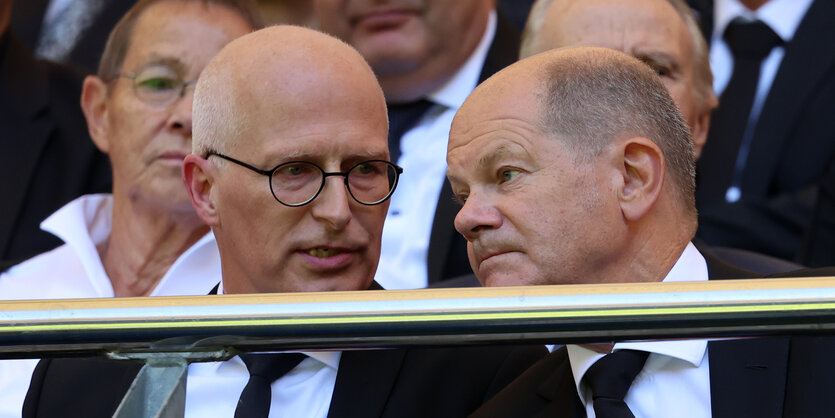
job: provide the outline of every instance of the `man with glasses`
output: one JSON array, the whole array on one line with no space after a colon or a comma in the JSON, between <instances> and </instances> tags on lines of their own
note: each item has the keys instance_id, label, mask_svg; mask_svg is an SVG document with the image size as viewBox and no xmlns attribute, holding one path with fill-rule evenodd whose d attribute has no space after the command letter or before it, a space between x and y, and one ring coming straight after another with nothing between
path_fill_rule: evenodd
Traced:
<instances>
[{"instance_id":1,"label":"man with glasses","mask_svg":"<svg viewBox=\"0 0 835 418\"><path fill-rule=\"evenodd\" d=\"M259 20L249 3L236 0L148 0L138 2L120 21L112 32L102 56L98 75L85 78L81 101L91 136L96 146L110 157L113 177L112 195L90 195L74 200L45 220L41 228L63 239L64 245L12 268L0 277L0 299L34 299L207 294L219 279L220 266L216 246L208 228L194 212L181 179L183 159L191 148L193 84L211 58L228 42L257 28ZM0 362L0 414L19 415L25 388L35 365L34 360Z\"/></svg>"},{"instance_id":2,"label":"man with glasses","mask_svg":"<svg viewBox=\"0 0 835 418\"><path fill-rule=\"evenodd\" d=\"M184 178L198 215L214 230L221 256L223 279L217 294L380 289L372 280L379 260L382 230L390 195L395 189L401 169L388 161L386 108L381 88L369 66L355 50L336 39L308 29L279 25L245 36L229 44L207 67L196 88L193 154L184 158ZM543 355L544 346L523 348L501 347L246 354L221 362L189 365L185 407L185 416L250 417L406 417L465 416ZM131 380L101 382L95 376L136 374L139 366L67 359L43 362L34 376L24 416L55 412L67 416L111 416ZM84 401L94 393L98 402Z\"/></svg>"}]
</instances>

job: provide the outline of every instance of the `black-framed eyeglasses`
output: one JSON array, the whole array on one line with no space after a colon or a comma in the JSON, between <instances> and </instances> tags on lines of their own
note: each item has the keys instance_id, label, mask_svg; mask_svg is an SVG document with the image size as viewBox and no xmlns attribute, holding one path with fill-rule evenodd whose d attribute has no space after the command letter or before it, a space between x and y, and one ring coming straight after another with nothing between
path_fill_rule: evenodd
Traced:
<instances>
[{"instance_id":1,"label":"black-framed eyeglasses","mask_svg":"<svg viewBox=\"0 0 835 418\"><path fill-rule=\"evenodd\" d=\"M323 189L327 176L342 176L347 190L354 200L361 204L370 206L381 204L393 194L403 169L392 162L381 160L370 160L357 163L345 172L327 172L319 166L311 162L303 161L292 161L283 163L270 170L262 170L241 161L214 151L209 151L205 157L217 156L262 175L267 176L271 192L276 201L286 206L295 207L306 205L315 199Z\"/></svg>"},{"instance_id":2,"label":"black-framed eyeglasses","mask_svg":"<svg viewBox=\"0 0 835 418\"><path fill-rule=\"evenodd\" d=\"M187 88L196 84L197 80L185 82L181 78L173 69L163 65L152 65L131 73L120 73L115 76L131 79L133 82L133 91L137 98L144 102L155 105L162 106L168 106L178 99L183 97Z\"/></svg>"}]
</instances>

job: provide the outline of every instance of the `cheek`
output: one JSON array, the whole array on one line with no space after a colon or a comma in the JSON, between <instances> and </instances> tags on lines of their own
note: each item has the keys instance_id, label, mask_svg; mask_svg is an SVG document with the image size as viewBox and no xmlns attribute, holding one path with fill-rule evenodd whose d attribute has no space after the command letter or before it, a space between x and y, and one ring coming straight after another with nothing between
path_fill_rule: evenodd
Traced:
<instances>
[{"instance_id":1,"label":"cheek","mask_svg":"<svg viewBox=\"0 0 835 418\"><path fill-rule=\"evenodd\" d=\"M694 104L693 87L687 83L680 81L663 78L664 84L683 116L688 125L692 127L694 122Z\"/></svg>"}]
</instances>

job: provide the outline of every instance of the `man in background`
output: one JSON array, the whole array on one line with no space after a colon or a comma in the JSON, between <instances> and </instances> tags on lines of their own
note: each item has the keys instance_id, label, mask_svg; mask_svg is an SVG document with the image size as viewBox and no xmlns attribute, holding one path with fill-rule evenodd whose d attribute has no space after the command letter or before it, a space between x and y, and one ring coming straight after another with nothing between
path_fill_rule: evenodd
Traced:
<instances>
[{"instance_id":1,"label":"man in background","mask_svg":"<svg viewBox=\"0 0 835 418\"><path fill-rule=\"evenodd\" d=\"M835 230L827 223L817 224L812 221L813 208L826 182L826 174L835 169L835 64L835 0L690 0L700 11L711 47L710 54L715 90L719 96L719 106L713 116L708 143L698 163L697 203L700 223L698 236L709 244L742 248L814 266L835 265L835 248L802 251L804 235L817 234L815 241L823 243L835 241Z\"/></svg>"},{"instance_id":2,"label":"man in background","mask_svg":"<svg viewBox=\"0 0 835 418\"><path fill-rule=\"evenodd\" d=\"M4 196L0 202L0 273L15 264L61 244L61 240L39 229L39 223L51 213L78 196L89 193L106 192L111 189L110 167L105 155L98 151L90 139L81 109L78 104L84 75L68 67L35 59L13 32L9 24L12 7L12 0L1 0L0 5L0 196Z\"/></svg>"},{"instance_id":3,"label":"man in background","mask_svg":"<svg viewBox=\"0 0 835 418\"><path fill-rule=\"evenodd\" d=\"M496 12L494 0L464 0L456 1L434 0L416 1L317 0L315 6L321 29L354 46L371 65L384 91L390 120L389 143L392 159L408 173L401 180L401 186L392 198L383 234L382 256L376 278L386 289L419 288L447 279L469 273L465 242L454 230L453 220L458 208L444 179L446 167L445 156L449 128L454 113L476 85L500 69L515 61L518 55L519 35L513 25Z\"/></svg>"}]
</instances>

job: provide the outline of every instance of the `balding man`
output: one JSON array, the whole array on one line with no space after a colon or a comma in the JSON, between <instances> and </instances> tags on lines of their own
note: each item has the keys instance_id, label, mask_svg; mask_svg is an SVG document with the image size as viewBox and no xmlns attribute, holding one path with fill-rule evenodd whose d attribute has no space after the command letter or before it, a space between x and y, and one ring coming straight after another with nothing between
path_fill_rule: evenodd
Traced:
<instances>
[{"instance_id":1,"label":"balding man","mask_svg":"<svg viewBox=\"0 0 835 418\"><path fill-rule=\"evenodd\" d=\"M637 60L607 48L571 48L547 52L525 59L492 77L473 92L456 115L450 134L448 176L457 197L464 205L456 219L456 228L467 238L471 263L480 281L487 286L588 283L693 281L755 277L701 253L691 242L697 226L694 198L694 160L689 128L655 73ZM830 339L804 338L773 338L730 341L664 341L563 347L546 357L478 411L475 416L637 416L648 417L691 416L820 416L835 407L827 388L835 382L835 362L828 353L835 347Z\"/></svg>"},{"instance_id":2,"label":"balding man","mask_svg":"<svg viewBox=\"0 0 835 418\"><path fill-rule=\"evenodd\" d=\"M370 68L354 49L336 39L308 29L279 25L241 38L225 47L205 70L196 88L193 154L186 157L182 171L197 214L213 229L220 250L223 279L217 294L380 289L373 281L380 250L381 235L389 197L396 187L400 169L388 160L386 108L383 94ZM523 348L504 347L249 354L220 363L192 364L189 369L185 408L187 416L289 416L310 417L383 416L387 417L462 416L470 413L544 354L542 346ZM129 379L105 382L100 387L83 382L98 374L135 376L139 366L87 360L59 360L41 363L27 398L26 416L48 410L81 416L109 416L128 387ZM257 369L274 370L281 366L262 366L270 360L287 361L285 372L260 381L263 399L255 395ZM80 399L98 393L102 402L89 411Z\"/></svg>"},{"instance_id":3,"label":"balding man","mask_svg":"<svg viewBox=\"0 0 835 418\"><path fill-rule=\"evenodd\" d=\"M450 135L448 176L462 207L455 226L467 239L471 264L480 281L487 286L592 283L697 281L755 276L702 254L690 243L697 226L694 198L694 160L689 128L655 73L640 61L608 48L572 48L541 53L512 65L477 88L456 115ZM632 416L814 416L835 407L827 391L835 379L835 362L827 352L835 347L830 340L774 338L731 341L668 341L563 347L546 357L478 411L477 416ZM601 392L608 382L611 392Z\"/></svg>"}]
</instances>

